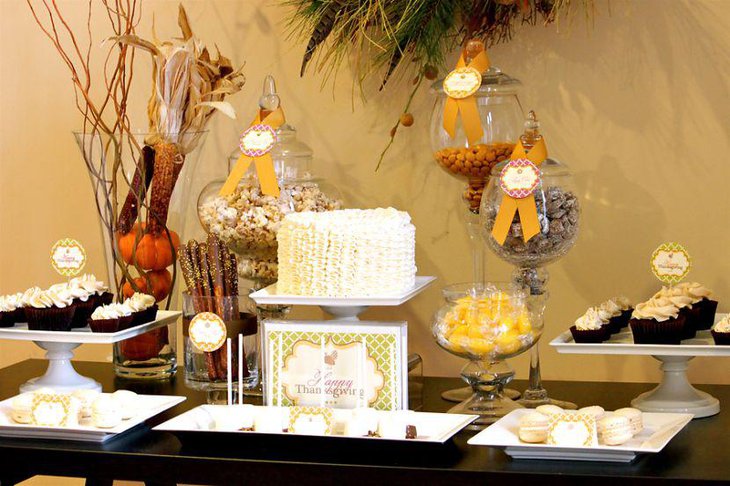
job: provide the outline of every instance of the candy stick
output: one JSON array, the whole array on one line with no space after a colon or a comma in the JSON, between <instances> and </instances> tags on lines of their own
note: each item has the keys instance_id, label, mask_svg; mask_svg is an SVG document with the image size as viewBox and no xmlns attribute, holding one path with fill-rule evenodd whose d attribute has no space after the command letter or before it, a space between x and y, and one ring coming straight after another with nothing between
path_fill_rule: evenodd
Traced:
<instances>
[{"instance_id":1,"label":"candy stick","mask_svg":"<svg viewBox=\"0 0 730 486\"><path fill-rule=\"evenodd\" d=\"M231 354L232 356L231 347L231 338L227 338L226 349L227 347L227 371L228 369L227 376L227 405L233 405L232 394L232 373L230 373L231 367Z\"/></svg>"},{"instance_id":2,"label":"candy stick","mask_svg":"<svg viewBox=\"0 0 730 486\"><path fill-rule=\"evenodd\" d=\"M238 364L239 362L238 371L238 401L239 405L243 403L243 366L240 364L243 363L243 335L241 332L238 336Z\"/></svg>"}]
</instances>

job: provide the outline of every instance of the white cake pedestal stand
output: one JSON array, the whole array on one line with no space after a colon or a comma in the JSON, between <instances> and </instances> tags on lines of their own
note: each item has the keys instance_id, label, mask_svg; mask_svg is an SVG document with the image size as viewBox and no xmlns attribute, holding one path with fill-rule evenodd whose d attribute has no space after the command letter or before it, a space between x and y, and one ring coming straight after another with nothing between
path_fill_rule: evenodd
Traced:
<instances>
[{"instance_id":1,"label":"white cake pedestal stand","mask_svg":"<svg viewBox=\"0 0 730 486\"><path fill-rule=\"evenodd\" d=\"M30 379L19 388L22 393L42 388L50 388L60 391L67 391L79 389L88 389L101 390L101 385L93 379L80 375L75 369L71 361L74 355L73 351L82 344L111 344L126 340L156 329L174 323L181 316L181 312L175 311L158 311L156 320L137 326L113 333L94 333L87 327L66 332L62 331L45 331L29 330L26 323L20 323L10 328L0 328L0 339L24 341L31 341L47 351L45 357L48 361L48 367L46 373L42 376Z\"/></svg>"},{"instance_id":2,"label":"white cake pedestal stand","mask_svg":"<svg viewBox=\"0 0 730 486\"><path fill-rule=\"evenodd\" d=\"M718 414L720 410L719 400L705 392L698 390L691 385L686 374L689 362L694 357L690 356L653 356L662 363L659 368L663 371L663 378L660 384L652 390L641 394L631 401L632 406L646 412L672 412L691 413L697 418L707 417Z\"/></svg>"},{"instance_id":3,"label":"white cake pedestal stand","mask_svg":"<svg viewBox=\"0 0 730 486\"><path fill-rule=\"evenodd\" d=\"M607 342L591 344L575 342L568 330L549 343L560 353L573 354L614 355L638 355L651 356L661 362L662 380L654 389L641 394L632 400L632 406L646 412L692 413L695 418L709 417L720 412L720 404L718 399L693 387L688 380L687 371L690 360L697 356L714 357L730 357L730 346L716 346L709 331L698 331L695 338L682 341L681 345L634 344L631 332L627 330L612 336ZM717 314L716 321L725 316Z\"/></svg>"},{"instance_id":4,"label":"white cake pedestal stand","mask_svg":"<svg viewBox=\"0 0 730 486\"><path fill-rule=\"evenodd\" d=\"M399 306L413 298L427 288L436 278L432 276L420 276L415 279L413 287L399 294L383 296L349 297L315 297L283 294L278 292L276 283L249 295L259 305L297 305L318 306L325 312L333 316L333 321L352 322L360 321L359 316L370 307L377 306Z\"/></svg>"}]
</instances>

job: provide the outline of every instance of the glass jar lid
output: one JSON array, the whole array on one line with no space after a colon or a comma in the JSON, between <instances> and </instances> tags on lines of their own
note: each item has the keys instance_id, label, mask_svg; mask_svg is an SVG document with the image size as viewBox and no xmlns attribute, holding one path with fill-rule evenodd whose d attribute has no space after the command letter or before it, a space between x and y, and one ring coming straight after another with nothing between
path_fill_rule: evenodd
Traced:
<instances>
[{"instance_id":1,"label":"glass jar lid","mask_svg":"<svg viewBox=\"0 0 730 486\"><path fill-rule=\"evenodd\" d=\"M492 66L482 74L481 86L477 89L476 96L493 96L512 95L517 93L522 84L519 80L503 72L498 67ZM444 77L432 83L431 91L441 95L445 94L443 87Z\"/></svg>"}]
</instances>

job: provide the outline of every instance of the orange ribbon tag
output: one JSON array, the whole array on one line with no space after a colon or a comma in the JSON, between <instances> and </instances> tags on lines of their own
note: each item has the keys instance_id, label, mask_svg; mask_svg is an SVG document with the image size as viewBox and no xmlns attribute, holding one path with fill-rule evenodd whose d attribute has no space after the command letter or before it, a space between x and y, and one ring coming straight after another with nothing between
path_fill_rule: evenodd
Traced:
<instances>
[{"instance_id":1,"label":"orange ribbon tag","mask_svg":"<svg viewBox=\"0 0 730 486\"><path fill-rule=\"evenodd\" d=\"M448 97L444 106L443 127L452 139L455 137L457 118L461 113L462 124L469 144L473 145L482 137L483 133L475 95L481 84L482 79L481 74L491 66L486 51L481 51L467 66L463 54L459 58L456 68L447 75L443 83L443 88Z\"/></svg>"},{"instance_id":2,"label":"orange ribbon tag","mask_svg":"<svg viewBox=\"0 0 730 486\"><path fill-rule=\"evenodd\" d=\"M504 193L501 204L492 229L492 236L500 245L504 244L516 212L519 215L524 242L528 241L540 232L540 227L535 200L532 195L541 181L541 173L539 166L547 158L547 150L543 139L540 139L530 151L526 152L520 140L515 147L509 161L500 173L500 186Z\"/></svg>"},{"instance_id":3,"label":"orange ribbon tag","mask_svg":"<svg viewBox=\"0 0 730 486\"><path fill-rule=\"evenodd\" d=\"M260 111L249 127L241 136L239 145L242 153L218 194L222 196L226 196L232 193L248 169L253 160L263 194L278 197L280 193L273 162L270 152L277 140L276 129L285 122L284 113L280 107L268 114L262 121Z\"/></svg>"}]
</instances>

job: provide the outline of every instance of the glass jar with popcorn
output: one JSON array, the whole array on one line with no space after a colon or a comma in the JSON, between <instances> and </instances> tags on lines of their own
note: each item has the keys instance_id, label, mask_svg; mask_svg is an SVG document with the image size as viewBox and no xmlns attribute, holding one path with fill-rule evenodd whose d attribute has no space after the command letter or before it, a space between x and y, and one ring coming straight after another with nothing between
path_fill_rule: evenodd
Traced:
<instances>
[{"instance_id":1,"label":"glass jar with popcorn","mask_svg":"<svg viewBox=\"0 0 730 486\"><path fill-rule=\"evenodd\" d=\"M277 281L277 248L276 235L284 217L291 212L313 211L320 212L342 208L340 193L334 186L323 179L315 176L312 170L313 151L297 138L297 131L290 125L284 124L277 131L277 142L270 151L280 189L280 197L273 197L262 193L253 163L232 194L225 196L218 195L224 181L211 182L202 192L198 201L198 213L201 224L207 232L217 234L238 257L238 277L252 282L255 289L264 287ZM237 149L229 158L229 171L241 154Z\"/></svg>"},{"instance_id":2,"label":"glass jar with popcorn","mask_svg":"<svg viewBox=\"0 0 730 486\"><path fill-rule=\"evenodd\" d=\"M521 406L503 395L503 388L514 377L514 372L505 360L520 354L534 345L541 335L543 327L542 315L544 306L541 298L536 298L514 285L505 283L465 283L446 286L442 292L447 303L437 311L433 319L432 332L437 344L450 353L469 360L461 372L462 377L472 388L474 395L450 409L449 413L476 414L480 416L471 426L476 429L482 428Z\"/></svg>"}]
</instances>

